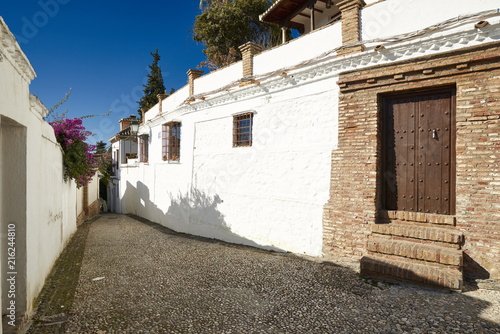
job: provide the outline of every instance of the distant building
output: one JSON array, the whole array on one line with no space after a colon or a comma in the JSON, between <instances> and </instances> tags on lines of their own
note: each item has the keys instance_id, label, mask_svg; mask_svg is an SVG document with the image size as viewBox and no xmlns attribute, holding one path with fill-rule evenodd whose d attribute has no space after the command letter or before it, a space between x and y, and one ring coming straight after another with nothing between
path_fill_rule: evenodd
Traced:
<instances>
[{"instance_id":1,"label":"distant building","mask_svg":"<svg viewBox=\"0 0 500 334\"><path fill-rule=\"evenodd\" d=\"M121 119L120 122L120 132L110 138L112 152L111 153L112 174L110 182L108 184L108 195L107 193L108 201L107 205L109 211L119 213L121 212L119 187L120 189L120 166L131 164L131 166L136 166L138 148L137 137L134 137L131 131L130 126L133 121L137 122L136 115L130 115L130 117Z\"/></svg>"}]
</instances>

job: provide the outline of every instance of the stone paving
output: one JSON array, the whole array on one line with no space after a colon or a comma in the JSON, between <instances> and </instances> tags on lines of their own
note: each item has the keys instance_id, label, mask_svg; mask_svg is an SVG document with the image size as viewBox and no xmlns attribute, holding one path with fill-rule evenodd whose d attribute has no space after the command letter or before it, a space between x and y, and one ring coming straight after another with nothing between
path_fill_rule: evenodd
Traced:
<instances>
[{"instance_id":1,"label":"stone paving","mask_svg":"<svg viewBox=\"0 0 500 334\"><path fill-rule=\"evenodd\" d=\"M27 333L500 333L500 292L478 289L464 293L453 292L401 285L390 285L360 278L357 273L348 268L325 262L315 261L284 253L276 253L177 233L141 218L106 213L93 222L83 224L61 256L39 299L38 311L33 318Z\"/></svg>"}]
</instances>

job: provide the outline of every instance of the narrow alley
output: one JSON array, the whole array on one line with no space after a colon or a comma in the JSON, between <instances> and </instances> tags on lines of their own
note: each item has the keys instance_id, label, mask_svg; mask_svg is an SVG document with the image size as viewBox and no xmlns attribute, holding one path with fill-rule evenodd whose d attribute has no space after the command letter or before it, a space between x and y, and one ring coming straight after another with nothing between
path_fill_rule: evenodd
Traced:
<instances>
[{"instance_id":1,"label":"narrow alley","mask_svg":"<svg viewBox=\"0 0 500 334\"><path fill-rule=\"evenodd\" d=\"M477 290L461 293L401 285L391 285L360 278L358 274L350 269L325 262L312 261L286 253L271 252L178 233L138 217L112 214L106 214L81 225L58 261L40 296L38 310L27 333L395 333L452 333L498 333L500 326L500 291Z\"/></svg>"}]
</instances>

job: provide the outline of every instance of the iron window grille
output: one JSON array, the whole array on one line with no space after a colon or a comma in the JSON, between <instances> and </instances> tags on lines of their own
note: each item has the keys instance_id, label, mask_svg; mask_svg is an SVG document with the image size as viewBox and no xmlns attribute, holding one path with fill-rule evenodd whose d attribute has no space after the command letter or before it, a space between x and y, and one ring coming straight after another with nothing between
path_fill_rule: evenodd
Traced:
<instances>
[{"instance_id":1,"label":"iron window grille","mask_svg":"<svg viewBox=\"0 0 500 334\"><path fill-rule=\"evenodd\" d=\"M246 114L241 114L233 116L233 147L252 146L252 133L253 117L253 113L244 113Z\"/></svg>"},{"instance_id":2,"label":"iron window grille","mask_svg":"<svg viewBox=\"0 0 500 334\"><path fill-rule=\"evenodd\" d=\"M170 122L162 125L162 157L163 161L179 161L180 157L180 151L181 129L181 122Z\"/></svg>"}]
</instances>

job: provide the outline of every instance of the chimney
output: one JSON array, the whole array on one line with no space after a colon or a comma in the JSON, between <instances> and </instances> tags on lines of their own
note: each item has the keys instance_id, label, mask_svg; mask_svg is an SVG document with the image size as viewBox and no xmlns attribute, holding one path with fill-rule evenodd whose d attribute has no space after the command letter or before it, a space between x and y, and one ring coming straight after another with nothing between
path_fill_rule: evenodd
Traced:
<instances>
[{"instance_id":1,"label":"chimney","mask_svg":"<svg viewBox=\"0 0 500 334\"><path fill-rule=\"evenodd\" d=\"M247 42L239 47L242 54L243 64L243 78L240 83L240 87L251 84L255 82L253 78L253 57L257 54L262 51L262 46L257 44L253 42Z\"/></svg>"},{"instance_id":2,"label":"chimney","mask_svg":"<svg viewBox=\"0 0 500 334\"><path fill-rule=\"evenodd\" d=\"M124 119L120 119L120 131L121 131L129 127L131 122L128 118L122 118Z\"/></svg>"},{"instance_id":3,"label":"chimney","mask_svg":"<svg viewBox=\"0 0 500 334\"><path fill-rule=\"evenodd\" d=\"M162 112L162 100L166 98L167 97L169 96L166 94L159 94L157 95L159 107L159 114L163 113Z\"/></svg>"},{"instance_id":4,"label":"chimney","mask_svg":"<svg viewBox=\"0 0 500 334\"><path fill-rule=\"evenodd\" d=\"M203 72L202 70L190 69L187 73L188 77L189 91L189 96L193 96L194 94L194 80L202 76Z\"/></svg>"},{"instance_id":5,"label":"chimney","mask_svg":"<svg viewBox=\"0 0 500 334\"><path fill-rule=\"evenodd\" d=\"M127 118L120 119L120 131L121 131L130 127L130 125L133 119L137 118L136 117L135 115L131 115Z\"/></svg>"},{"instance_id":6,"label":"chimney","mask_svg":"<svg viewBox=\"0 0 500 334\"><path fill-rule=\"evenodd\" d=\"M366 5L364 0L343 0L336 5L340 9L342 17L342 41L343 45L348 47L338 50L337 55L343 55L358 53L364 51L364 45L346 46L350 44L360 41L360 9Z\"/></svg>"}]
</instances>

